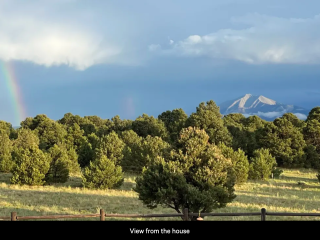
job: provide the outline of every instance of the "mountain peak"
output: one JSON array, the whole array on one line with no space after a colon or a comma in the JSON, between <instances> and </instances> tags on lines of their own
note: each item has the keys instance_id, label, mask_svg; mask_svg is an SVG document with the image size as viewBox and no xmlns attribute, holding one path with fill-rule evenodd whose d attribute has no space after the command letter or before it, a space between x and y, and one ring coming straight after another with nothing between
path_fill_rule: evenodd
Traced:
<instances>
[{"instance_id":1,"label":"mountain peak","mask_svg":"<svg viewBox=\"0 0 320 240\"><path fill-rule=\"evenodd\" d=\"M263 103L270 105L276 105L276 101L273 100L265 97L261 95L260 95L258 99L260 101Z\"/></svg>"},{"instance_id":2,"label":"mountain peak","mask_svg":"<svg viewBox=\"0 0 320 240\"><path fill-rule=\"evenodd\" d=\"M307 110L296 106L282 104L275 101L262 95L245 94L244 96L237 99L228 101L220 104L220 112L224 115L231 113L241 113L247 115L257 115L261 116L266 115L264 116L268 118L272 118L275 116L280 116L287 112L291 112L295 114L300 114L300 116L304 115L303 118L305 118L305 116L308 112Z\"/></svg>"}]
</instances>

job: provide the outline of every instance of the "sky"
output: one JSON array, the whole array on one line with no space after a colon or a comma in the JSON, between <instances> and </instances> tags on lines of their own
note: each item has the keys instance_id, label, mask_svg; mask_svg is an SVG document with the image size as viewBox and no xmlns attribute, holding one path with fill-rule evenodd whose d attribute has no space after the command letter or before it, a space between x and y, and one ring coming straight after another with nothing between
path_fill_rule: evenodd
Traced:
<instances>
[{"instance_id":1,"label":"sky","mask_svg":"<svg viewBox=\"0 0 320 240\"><path fill-rule=\"evenodd\" d=\"M164 0L160 1L140 0L27 0L0 0L0 119L11 123L16 126L27 117L33 117L39 114L44 114L55 120L61 119L66 112L83 116L96 115L106 119L118 115L123 119L133 119L145 113L156 117L164 111L182 108L189 114L195 111L200 102L214 100L218 105L225 101L241 97L248 93L255 95L262 95L282 103L296 105L310 109L320 104L320 2L316 0L215 0Z\"/></svg>"}]
</instances>

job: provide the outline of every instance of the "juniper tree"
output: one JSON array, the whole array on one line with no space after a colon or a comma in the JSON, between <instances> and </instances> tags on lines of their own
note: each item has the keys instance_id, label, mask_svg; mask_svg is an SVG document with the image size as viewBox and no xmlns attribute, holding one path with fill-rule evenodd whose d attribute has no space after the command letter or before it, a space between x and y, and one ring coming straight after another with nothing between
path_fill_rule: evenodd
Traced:
<instances>
[{"instance_id":1,"label":"juniper tree","mask_svg":"<svg viewBox=\"0 0 320 240\"><path fill-rule=\"evenodd\" d=\"M260 148L265 148L269 149L270 153L275 157L278 165L286 167L303 167L304 153L303 149L305 148L306 144L302 134L299 129L294 126L291 122L284 118L277 118L273 122L266 124L264 128L261 131L259 142Z\"/></svg>"},{"instance_id":2,"label":"juniper tree","mask_svg":"<svg viewBox=\"0 0 320 240\"><path fill-rule=\"evenodd\" d=\"M117 166L113 161L109 159L104 155L100 155L98 158L90 162L89 166L85 167L82 174L83 184L84 187L94 189L108 189L117 188L121 186L124 180L123 174L121 166Z\"/></svg>"},{"instance_id":3,"label":"juniper tree","mask_svg":"<svg viewBox=\"0 0 320 240\"><path fill-rule=\"evenodd\" d=\"M219 143L223 143L229 146L232 144L232 137L225 126L218 106L216 105L214 101L210 100L206 104L203 102L199 104L195 113L192 113L186 122L186 126L197 127L206 131L209 136L210 143L218 144Z\"/></svg>"},{"instance_id":4,"label":"juniper tree","mask_svg":"<svg viewBox=\"0 0 320 240\"><path fill-rule=\"evenodd\" d=\"M50 167L50 158L42 151L37 147L37 146L33 145L27 148L19 147L15 148L13 158L15 165L12 171L12 178L10 179L11 183L15 184L40 185L44 185L45 181L44 179Z\"/></svg>"},{"instance_id":5,"label":"juniper tree","mask_svg":"<svg viewBox=\"0 0 320 240\"><path fill-rule=\"evenodd\" d=\"M80 171L80 167L78 163L78 157L74 149L73 148L67 149L67 146L63 144L56 144L48 150L47 155L50 160L50 168L48 172L45 177L46 182L49 183L58 183L58 182L62 183L66 182L69 178L70 174L79 173Z\"/></svg>"},{"instance_id":6,"label":"juniper tree","mask_svg":"<svg viewBox=\"0 0 320 240\"><path fill-rule=\"evenodd\" d=\"M12 124L7 122L3 121L0 120L0 132L1 130L4 131L8 135L11 140L15 139L17 136L16 130L12 127Z\"/></svg>"},{"instance_id":7,"label":"juniper tree","mask_svg":"<svg viewBox=\"0 0 320 240\"><path fill-rule=\"evenodd\" d=\"M320 156L315 146L308 144L304 149L304 167L307 168L319 169L320 171Z\"/></svg>"},{"instance_id":8,"label":"juniper tree","mask_svg":"<svg viewBox=\"0 0 320 240\"><path fill-rule=\"evenodd\" d=\"M319 155L320 153L320 121L316 120L317 119L311 119L313 120L308 120L304 129L303 130L304 137L307 143L315 147Z\"/></svg>"},{"instance_id":9,"label":"juniper tree","mask_svg":"<svg viewBox=\"0 0 320 240\"><path fill-rule=\"evenodd\" d=\"M248 157L244 154L246 153L239 148L236 152L230 147L227 146L223 144L219 144L221 145L218 145L221 150L223 155L227 158L231 159L232 165L233 165L232 169L234 172L236 178L236 182L237 184L241 184L246 182L248 178L249 164Z\"/></svg>"},{"instance_id":10,"label":"juniper tree","mask_svg":"<svg viewBox=\"0 0 320 240\"><path fill-rule=\"evenodd\" d=\"M136 132L139 136L143 137L147 137L148 135L161 137L164 141L169 139L169 134L165 126L164 122L152 116L148 116L147 114L142 114L144 115L140 116L132 122L132 130Z\"/></svg>"},{"instance_id":11,"label":"juniper tree","mask_svg":"<svg viewBox=\"0 0 320 240\"><path fill-rule=\"evenodd\" d=\"M107 135L102 137L99 142L96 151L96 155L102 154L106 156L109 160L113 161L116 164L120 163L123 157L123 149L125 145L124 143L113 130L111 133Z\"/></svg>"},{"instance_id":12,"label":"juniper tree","mask_svg":"<svg viewBox=\"0 0 320 240\"><path fill-rule=\"evenodd\" d=\"M138 194L141 201L149 208L155 208L159 205L171 208L181 213L184 208L188 208L191 212L208 212L214 209L224 207L235 198L234 190L235 178L231 170L232 166L231 160L224 157L220 149L216 146L209 143L209 136L205 131L190 127L182 130L178 141L180 146L178 150L172 150L170 156L166 158L159 157L148 167L143 170L142 175L136 178L136 186L134 189ZM190 220L195 220L197 217L190 217Z\"/></svg>"},{"instance_id":13,"label":"juniper tree","mask_svg":"<svg viewBox=\"0 0 320 240\"><path fill-rule=\"evenodd\" d=\"M145 138L139 137L134 131L130 130L122 133L121 137L126 144L123 151L124 155L122 162L121 160L121 165L125 171L131 171L141 173L143 168L148 166L159 156L164 156L168 155L171 148L170 144L164 141L159 137L153 137L149 135Z\"/></svg>"},{"instance_id":14,"label":"juniper tree","mask_svg":"<svg viewBox=\"0 0 320 240\"><path fill-rule=\"evenodd\" d=\"M188 117L186 113L182 110L184 109L178 108L180 109L175 109L171 111L168 111L164 112L158 116L158 120L159 118L165 125L169 133L171 142L173 143L177 141L179 136L180 131L185 127L186 121Z\"/></svg>"},{"instance_id":15,"label":"juniper tree","mask_svg":"<svg viewBox=\"0 0 320 240\"><path fill-rule=\"evenodd\" d=\"M48 152L48 156L50 159L50 167L48 171L45 176L45 179L46 183L63 183L67 181L68 180L70 171L69 171L67 163L68 161L68 154L56 145L54 145L54 146L50 148Z\"/></svg>"},{"instance_id":16,"label":"juniper tree","mask_svg":"<svg viewBox=\"0 0 320 240\"><path fill-rule=\"evenodd\" d=\"M271 175L272 171L274 170L277 165L276 160L270 153L268 149L259 149L255 151L254 152L254 156L250 159L249 176L250 179L259 180L268 180Z\"/></svg>"},{"instance_id":17,"label":"juniper tree","mask_svg":"<svg viewBox=\"0 0 320 240\"><path fill-rule=\"evenodd\" d=\"M34 146L39 147L39 143L40 143L38 136L31 130L22 128L17 131L17 137L13 142L13 146L16 148L28 148L32 146Z\"/></svg>"},{"instance_id":18,"label":"juniper tree","mask_svg":"<svg viewBox=\"0 0 320 240\"><path fill-rule=\"evenodd\" d=\"M310 111L306 120L307 122L312 120L316 120L320 122L320 107L318 106L316 107L315 107Z\"/></svg>"},{"instance_id":19,"label":"juniper tree","mask_svg":"<svg viewBox=\"0 0 320 240\"><path fill-rule=\"evenodd\" d=\"M95 159L98 147L100 140L98 136L97 136L93 133L90 134L82 139L81 145L78 147L77 151L78 157L78 161L81 167L84 167L89 165L90 161L92 161Z\"/></svg>"}]
</instances>

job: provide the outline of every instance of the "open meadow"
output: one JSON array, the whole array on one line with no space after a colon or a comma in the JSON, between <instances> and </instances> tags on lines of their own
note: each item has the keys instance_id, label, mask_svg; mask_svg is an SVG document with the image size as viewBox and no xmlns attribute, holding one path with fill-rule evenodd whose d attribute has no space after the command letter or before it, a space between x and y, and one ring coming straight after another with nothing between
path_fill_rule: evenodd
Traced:
<instances>
[{"instance_id":1,"label":"open meadow","mask_svg":"<svg viewBox=\"0 0 320 240\"><path fill-rule=\"evenodd\" d=\"M149 209L142 204L137 195L132 189L135 184L135 175L125 174L125 182L121 188L117 190L94 190L84 189L81 185L81 178L78 176L71 177L68 182L61 184L56 184L48 186L26 186L12 185L9 180L11 175L2 173L0 176L0 217L9 216L11 212L17 212L18 216L30 216L64 214L86 214L99 213L99 209L104 209L106 213L133 214L170 213L176 213L172 209L159 207L155 209ZM258 212L261 208L265 208L269 211L276 212L306 212L320 213L320 185L316 177L316 172L312 170L300 169L283 169L284 172L279 179L271 179L268 181L250 181L240 186L236 186L236 199L225 208L216 210L216 212ZM203 220L240 220L244 221L249 220L260 220L259 216L245 216L241 217L207 217ZM267 220L320 220L320 217L289 217L267 216ZM182 220L179 218L145 218L141 219L133 218L106 218L106 220ZM99 220L99 218L87 218L85 219L71 219L74 220ZM67 219L58 219L63 221Z\"/></svg>"}]
</instances>

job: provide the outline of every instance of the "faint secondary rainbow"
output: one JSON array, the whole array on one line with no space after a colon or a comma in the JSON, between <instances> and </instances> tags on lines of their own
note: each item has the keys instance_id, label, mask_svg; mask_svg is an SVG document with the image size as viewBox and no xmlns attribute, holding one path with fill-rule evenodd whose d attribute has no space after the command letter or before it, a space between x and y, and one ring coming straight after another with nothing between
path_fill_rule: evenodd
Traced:
<instances>
[{"instance_id":1,"label":"faint secondary rainbow","mask_svg":"<svg viewBox=\"0 0 320 240\"><path fill-rule=\"evenodd\" d=\"M8 92L12 102L14 114L15 114L14 119L14 124L18 123L18 124L25 119L26 115L26 108L23 103L22 96L19 86L19 84L15 75L13 66L11 63L5 62L1 62L3 63L0 63L1 70L3 77L4 82L7 87Z\"/></svg>"}]
</instances>

